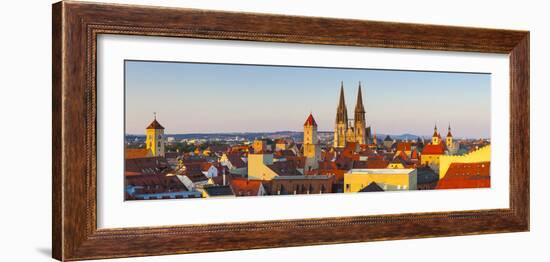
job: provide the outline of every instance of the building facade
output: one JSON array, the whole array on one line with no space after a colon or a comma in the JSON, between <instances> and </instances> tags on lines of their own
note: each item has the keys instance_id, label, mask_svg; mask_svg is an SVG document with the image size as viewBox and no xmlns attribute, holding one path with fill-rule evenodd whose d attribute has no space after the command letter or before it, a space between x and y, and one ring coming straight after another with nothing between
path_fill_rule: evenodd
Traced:
<instances>
[{"instance_id":1,"label":"building facade","mask_svg":"<svg viewBox=\"0 0 550 262\"><path fill-rule=\"evenodd\" d=\"M333 147L338 148L344 148L348 142L352 142L360 144L368 144L370 137L369 128L367 128L366 113L363 103L361 87L361 83L359 83L356 106L354 112L354 119L348 119L347 108L345 103L343 82L341 85L339 101L337 109L336 116Z\"/></svg>"},{"instance_id":2,"label":"building facade","mask_svg":"<svg viewBox=\"0 0 550 262\"><path fill-rule=\"evenodd\" d=\"M281 195L304 194L315 194L332 193L333 191L334 175L316 175L314 176L279 176L274 178L271 182L271 188L270 195Z\"/></svg>"},{"instance_id":3,"label":"building facade","mask_svg":"<svg viewBox=\"0 0 550 262\"><path fill-rule=\"evenodd\" d=\"M318 161L320 160L321 150L319 143L319 139L317 133L317 124L314 119L311 112L304 124L304 135L303 150L303 154L306 159L305 167L305 171L309 171L314 169L318 169Z\"/></svg>"},{"instance_id":4,"label":"building facade","mask_svg":"<svg viewBox=\"0 0 550 262\"><path fill-rule=\"evenodd\" d=\"M153 121L146 129L146 148L150 151L152 156L160 156L165 157L165 143L164 128L156 119L156 114Z\"/></svg>"},{"instance_id":5,"label":"building facade","mask_svg":"<svg viewBox=\"0 0 550 262\"><path fill-rule=\"evenodd\" d=\"M408 168L406 169L352 169L344 174L344 193L359 192L374 182L385 191L402 190L417 190L417 173L416 169Z\"/></svg>"},{"instance_id":6,"label":"building facade","mask_svg":"<svg viewBox=\"0 0 550 262\"><path fill-rule=\"evenodd\" d=\"M469 153L462 155L445 155L440 157L439 164L439 172L440 180L444 178L451 164L458 163L472 163L491 162L491 148L490 144L485 146L480 148Z\"/></svg>"}]
</instances>

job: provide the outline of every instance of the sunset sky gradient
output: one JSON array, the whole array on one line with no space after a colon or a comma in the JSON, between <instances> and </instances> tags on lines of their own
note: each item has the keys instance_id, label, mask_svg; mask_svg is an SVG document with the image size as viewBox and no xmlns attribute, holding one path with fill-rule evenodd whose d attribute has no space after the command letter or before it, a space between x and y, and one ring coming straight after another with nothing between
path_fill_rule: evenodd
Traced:
<instances>
[{"instance_id":1,"label":"sunset sky gradient","mask_svg":"<svg viewBox=\"0 0 550 262\"><path fill-rule=\"evenodd\" d=\"M410 134L430 136L436 123L443 134L450 122L455 137L486 138L490 137L490 80L491 74L431 72L300 67L159 62L125 61L125 86L126 134L144 134L146 126L152 121L153 112L157 112L157 119L166 129L166 134L277 131L302 131L302 126L309 113L313 113L320 131L333 131L340 84L343 80L348 116L352 118L356 100L358 84L361 80L367 123L379 134Z\"/></svg>"}]
</instances>

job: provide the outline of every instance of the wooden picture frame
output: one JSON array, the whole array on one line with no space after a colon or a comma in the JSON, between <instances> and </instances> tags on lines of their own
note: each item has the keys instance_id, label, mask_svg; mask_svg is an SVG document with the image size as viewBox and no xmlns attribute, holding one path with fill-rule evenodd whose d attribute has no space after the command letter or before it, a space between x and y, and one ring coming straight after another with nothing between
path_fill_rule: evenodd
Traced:
<instances>
[{"instance_id":1,"label":"wooden picture frame","mask_svg":"<svg viewBox=\"0 0 550 262\"><path fill-rule=\"evenodd\" d=\"M74 260L156 255L214 251L296 246L431 237L529 231L529 32L505 30L306 17L211 11L188 9L73 2L54 3L52 30L53 37L52 56L53 70L52 91L53 205L53 257L60 260ZM97 229L96 174L96 42L99 34L111 34L257 41L351 46L493 53L509 54L510 61L510 207L505 209L328 218L287 220L262 222L110 229Z\"/></svg>"}]
</instances>

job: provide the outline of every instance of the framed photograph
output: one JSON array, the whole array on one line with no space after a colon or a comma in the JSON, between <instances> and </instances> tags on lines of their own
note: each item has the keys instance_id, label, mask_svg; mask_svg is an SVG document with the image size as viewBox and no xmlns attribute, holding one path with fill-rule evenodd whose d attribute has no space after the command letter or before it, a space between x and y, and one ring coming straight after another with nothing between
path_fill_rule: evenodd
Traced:
<instances>
[{"instance_id":1,"label":"framed photograph","mask_svg":"<svg viewBox=\"0 0 550 262\"><path fill-rule=\"evenodd\" d=\"M69 2L53 4L53 257L60 261L340 243L524 231L529 231L529 32L507 30L211 11L190 9Z\"/></svg>"}]
</instances>

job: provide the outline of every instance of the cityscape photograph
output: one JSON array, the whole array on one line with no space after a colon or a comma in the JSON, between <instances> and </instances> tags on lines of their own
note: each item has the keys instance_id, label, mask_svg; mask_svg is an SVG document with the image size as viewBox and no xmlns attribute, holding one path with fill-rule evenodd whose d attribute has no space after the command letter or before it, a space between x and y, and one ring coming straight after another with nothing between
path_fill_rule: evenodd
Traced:
<instances>
[{"instance_id":1,"label":"cityscape photograph","mask_svg":"<svg viewBox=\"0 0 550 262\"><path fill-rule=\"evenodd\" d=\"M267 196L398 191L490 188L491 135L491 75L484 73L415 71L344 68L150 61L126 60L125 65L124 200L141 200Z\"/></svg>"}]
</instances>

